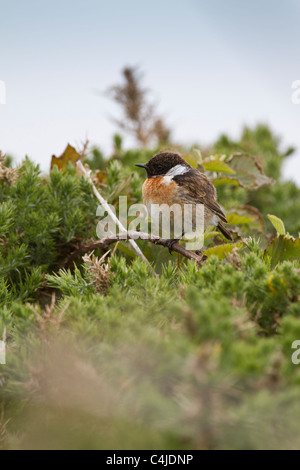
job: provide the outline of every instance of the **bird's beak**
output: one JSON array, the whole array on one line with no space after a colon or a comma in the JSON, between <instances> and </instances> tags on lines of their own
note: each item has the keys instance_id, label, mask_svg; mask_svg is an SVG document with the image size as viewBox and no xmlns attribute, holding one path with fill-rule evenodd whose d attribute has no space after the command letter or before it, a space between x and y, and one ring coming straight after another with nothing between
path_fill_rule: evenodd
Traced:
<instances>
[{"instance_id":1,"label":"bird's beak","mask_svg":"<svg viewBox=\"0 0 300 470\"><path fill-rule=\"evenodd\" d=\"M146 169L147 168L147 164L137 164L134 166L140 167Z\"/></svg>"}]
</instances>

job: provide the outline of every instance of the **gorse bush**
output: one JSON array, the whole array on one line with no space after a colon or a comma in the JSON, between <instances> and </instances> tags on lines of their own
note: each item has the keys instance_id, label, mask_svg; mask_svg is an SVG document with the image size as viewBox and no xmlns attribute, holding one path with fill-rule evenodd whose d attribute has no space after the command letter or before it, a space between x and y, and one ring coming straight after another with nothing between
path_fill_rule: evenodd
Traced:
<instances>
[{"instance_id":1,"label":"gorse bush","mask_svg":"<svg viewBox=\"0 0 300 470\"><path fill-rule=\"evenodd\" d=\"M47 181L40 177L39 168L27 160L16 172L16 183L8 185L5 181L1 181L1 200L0 209L1 227L0 232L2 241L0 251L1 261L0 272L8 287L14 293L13 297L22 299L24 301L31 300L33 295L40 288L44 272L55 269L62 257L66 256L72 245L72 241L89 236L93 229L96 206L89 183L83 178L78 178L74 169L70 168L64 173L54 169Z\"/></svg>"},{"instance_id":2,"label":"gorse bush","mask_svg":"<svg viewBox=\"0 0 300 470\"><path fill-rule=\"evenodd\" d=\"M201 269L196 262L169 255L168 250L140 241L139 245L152 265L153 270L137 257L126 242L120 243L106 255L99 249L83 258L80 249L96 238L96 203L90 183L70 164L60 171L55 166L48 177L42 177L37 167L27 160L17 170L2 165L0 175L0 336L7 339L7 364L0 366L0 444L1 448L168 449L252 449L298 448L300 408L299 401L300 367L292 362L292 343L300 337L300 261L298 242L297 208L300 203L300 192L296 186L279 178L284 156L278 152L278 142L264 126L253 130L245 130L240 142L232 142L224 136L217 142L212 157L191 150L182 152L189 161L206 171L216 184L221 204L225 207L234 232L235 242L227 245L222 236L211 231L206 232L204 249L208 257ZM142 179L134 169L134 163L147 161L154 152L147 150L124 151L119 140L113 156L106 162L95 149L86 159L94 170L93 180L104 197L117 207L119 195L127 195L129 203L141 200ZM230 157L235 151L255 155L259 161L241 155ZM284 223L273 217L267 218L266 214L276 214ZM275 200L282 192L282 201Z\"/></svg>"}]
</instances>

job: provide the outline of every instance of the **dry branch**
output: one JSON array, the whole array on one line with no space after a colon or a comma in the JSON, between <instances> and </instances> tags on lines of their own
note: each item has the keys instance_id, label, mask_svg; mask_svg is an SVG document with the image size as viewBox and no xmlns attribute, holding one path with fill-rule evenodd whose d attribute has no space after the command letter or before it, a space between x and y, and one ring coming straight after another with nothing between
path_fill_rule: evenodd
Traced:
<instances>
[{"instance_id":1,"label":"dry branch","mask_svg":"<svg viewBox=\"0 0 300 470\"><path fill-rule=\"evenodd\" d=\"M81 245L72 252L63 265L68 266L72 265L74 261L84 254L96 249L101 249L106 250L112 244L116 242L126 240L131 241L139 239L142 239L154 244L169 248L169 240L163 239L157 236L154 236L143 232L133 231L129 231L109 236L105 238L82 245ZM207 257L204 255L199 254L186 249L186 248L177 242L172 245L172 251L176 252L182 255L188 259L194 259L201 266L202 266Z\"/></svg>"},{"instance_id":2,"label":"dry branch","mask_svg":"<svg viewBox=\"0 0 300 470\"><path fill-rule=\"evenodd\" d=\"M121 230L124 232L127 232L125 228L113 212L109 206L107 202L101 195L94 184L93 184L90 174L91 176L91 170L88 170L85 168L80 160L78 160L77 165L80 170L86 177L90 182L92 185L94 194L100 203L110 216L119 228ZM129 239L129 242L136 253L137 255L143 259L143 261L150 265L150 263L149 262L140 249L133 239Z\"/></svg>"}]
</instances>

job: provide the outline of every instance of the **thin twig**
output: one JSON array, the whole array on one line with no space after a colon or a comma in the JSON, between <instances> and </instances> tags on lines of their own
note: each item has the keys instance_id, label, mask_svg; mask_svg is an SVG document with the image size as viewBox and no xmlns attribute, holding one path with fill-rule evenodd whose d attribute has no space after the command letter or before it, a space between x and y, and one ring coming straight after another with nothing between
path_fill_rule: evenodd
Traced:
<instances>
[{"instance_id":1,"label":"thin twig","mask_svg":"<svg viewBox=\"0 0 300 470\"><path fill-rule=\"evenodd\" d=\"M112 219L116 224L123 232L127 232L126 229L119 220L113 212L109 206L107 202L101 195L94 184L93 184L90 174L91 176L91 170L86 170L83 165L81 161L80 160L76 163L78 167L90 182L92 185L94 194L100 203L103 207L108 213ZM150 264L149 262L142 252L134 240L130 238L128 238L129 242L137 255L141 257L149 266ZM124 233L123 234L124 237Z\"/></svg>"},{"instance_id":2,"label":"thin twig","mask_svg":"<svg viewBox=\"0 0 300 470\"><path fill-rule=\"evenodd\" d=\"M69 266L77 259L85 253L89 252L96 249L101 249L105 250L113 243L126 240L130 241L131 240L142 239L154 244L169 248L169 240L163 239L157 236L156 236L142 232L134 231L130 231L109 236L105 238L95 241L79 246L76 250L71 253L64 264L65 266ZM189 259L194 259L201 267L206 259L206 255L201 255L196 252L191 251L187 249L183 246L177 242L172 245L172 251L176 252L180 254Z\"/></svg>"}]
</instances>

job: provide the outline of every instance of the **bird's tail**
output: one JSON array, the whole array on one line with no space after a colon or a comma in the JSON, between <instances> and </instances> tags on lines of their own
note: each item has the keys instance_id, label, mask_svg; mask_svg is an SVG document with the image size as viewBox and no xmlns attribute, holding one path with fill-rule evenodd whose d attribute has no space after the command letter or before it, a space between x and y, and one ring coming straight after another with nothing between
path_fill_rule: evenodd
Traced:
<instances>
[{"instance_id":1,"label":"bird's tail","mask_svg":"<svg viewBox=\"0 0 300 470\"><path fill-rule=\"evenodd\" d=\"M226 228L225 228L223 224L219 221L218 225L217 226L217 227L220 231L227 239L232 241L233 240L231 232Z\"/></svg>"}]
</instances>

